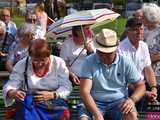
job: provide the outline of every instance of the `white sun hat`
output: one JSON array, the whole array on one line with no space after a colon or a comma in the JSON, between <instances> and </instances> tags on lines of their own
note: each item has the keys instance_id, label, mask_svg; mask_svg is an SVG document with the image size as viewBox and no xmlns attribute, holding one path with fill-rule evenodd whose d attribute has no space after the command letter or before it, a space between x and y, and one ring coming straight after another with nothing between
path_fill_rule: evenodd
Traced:
<instances>
[{"instance_id":1,"label":"white sun hat","mask_svg":"<svg viewBox=\"0 0 160 120\"><path fill-rule=\"evenodd\" d=\"M119 40L118 40L116 32L112 30L108 29L102 29L102 31L98 34L96 36L96 40L95 38L94 44L95 48L100 51L106 53L111 53L115 51L116 51L116 48L117 50L119 44Z\"/></svg>"}]
</instances>

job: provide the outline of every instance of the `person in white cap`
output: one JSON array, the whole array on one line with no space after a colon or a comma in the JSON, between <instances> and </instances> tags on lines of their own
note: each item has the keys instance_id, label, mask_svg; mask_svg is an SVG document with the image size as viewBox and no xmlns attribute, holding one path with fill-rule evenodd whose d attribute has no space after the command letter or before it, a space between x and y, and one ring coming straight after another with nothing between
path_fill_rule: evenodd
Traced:
<instances>
[{"instance_id":1,"label":"person in white cap","mask_svg":"<svg viewBox=\"0 0 160 120\"><path fill-rule=\"evenodd\" d=\"M136 68L135 65L124 56L118 54L117 50L119 43L117 37L116 32L109 29L103 29L100 33L96 35L96 40L94 41L94 45L96 49L96 53L91 55L87 57L83 64L81 72L80 93L82 100L84 104L79 105L79 114L80 120L105 120L103 119L112 120L119 120L123 119L130 120L137 120L137 114L135 106L135 102L139 101L145 93L145 86L144 82L141 78L139 73ZM135 88L133 94L128 98L128 84L132 84Z\"/></svg>"}]
</instances>

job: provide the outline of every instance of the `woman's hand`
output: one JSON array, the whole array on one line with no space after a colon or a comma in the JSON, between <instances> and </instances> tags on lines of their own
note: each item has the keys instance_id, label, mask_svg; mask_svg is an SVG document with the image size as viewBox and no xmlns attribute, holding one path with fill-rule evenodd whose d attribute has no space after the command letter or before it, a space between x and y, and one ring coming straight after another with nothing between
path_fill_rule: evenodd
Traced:
<instances>
[{"instance_id":1,"label":"woman's hand","mask_svg":"<svg viewBox=\"0 0 160 120\"><path fill-rule=\"evenodd\" d=\"M80 80L77 75L76 75L72 72L69 73L69 78L73 84L78 85L80 85Z\"/></svg>"},{"instance_id":2,"label":"woman's hand","mask_svg":"<svg viewBox=\"0 0 160 120\"><path fill-rule=\"evenodd\" d=\"M27 94L23 91L19 90L10 90L7 94L8 96L17 100L25 101L24 100L24 99L26 95Z\"/></svg>"},{"instance_id":3,"label":"woman's hand","mask_svg":"<svg viewBox=\"0 0 160 120\"><path fill-rule=\"evenodd\" d=\"M87 54L93 53L94 51L92 46L90 42L89 43L85 43L84 47L87 51Z\"/></svg>"},{"instance_id":4,"label":"woman's hand","mask_svg":"<svg viewBox=\"0 0 160 120\"><path fill-rule=\"evenodd\" d=\"M36 95L35 93L34 98L35 102L42 102L47 101L51 99L55 99L54 96L55 98L54 93L53 91L38 91L40 92L36 92Z\"/></svg>"}]
</instances>

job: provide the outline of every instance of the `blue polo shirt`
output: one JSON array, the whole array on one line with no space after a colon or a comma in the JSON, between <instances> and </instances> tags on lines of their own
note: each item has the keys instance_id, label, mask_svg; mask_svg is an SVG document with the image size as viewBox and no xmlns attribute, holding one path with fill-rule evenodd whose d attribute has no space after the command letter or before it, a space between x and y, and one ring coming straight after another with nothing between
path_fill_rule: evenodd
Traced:
<instances>
[{"instance_id":1,"label":"blue polo shirt","mask_svg":"<svg viewBox=\"0 0 160 120\"><path fill-rule=\"evenodd\" d=\"M103 64L100 60L97 54L96 53L87 57L84 62L81 71L81 77L83 78L87 78L91 80L92 80L92 85L91 94L95 101L96 100L104 102L109 102L120 99L120 98L127 97L128 95L128 83L134 83L139 81L140 79L140 75L137 70L133 63L130 61L125 57L121 55L117 54L115 61L110 65Z\"/></svg>"}]
</instances>

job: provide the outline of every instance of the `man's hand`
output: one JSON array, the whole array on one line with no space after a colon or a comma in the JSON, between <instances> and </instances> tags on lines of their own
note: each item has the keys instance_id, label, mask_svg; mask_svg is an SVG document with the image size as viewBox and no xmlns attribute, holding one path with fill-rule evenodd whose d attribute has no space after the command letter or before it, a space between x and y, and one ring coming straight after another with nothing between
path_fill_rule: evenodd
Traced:
<instances>
[{"instance_id":1,"label":"man's hand","mask_svg":"<svg viewBox=\"0 0 160 120\"><path fill-rule=\"evenodd\" d=\"M124 114L127 114L132 111L135 105L134 101L130 98L129 98L122 104L121 109Z\"/></svg>"},{"instance_id":2,"label":"man's hand","mask_svg":"<svg viewBox=\"0 0 160 120\"><path fill-rule=\"evenodd\" d=\"M100 111L98 111L95 116L95 120L104 120L103 116Z\"/></svg>"},{"instance_id":3,"label":"man's hand","mask_svg":"<svg viewBox=\"0 0 160 120\"><path fill-rule=\"evenodd\" d=\"M155 88L150 91L146 91L146 97L151 101L156 101L157 97L157 89Z\"/></svg>"},{"instance_id":4,"label":"man's hand","mask_svg":"<svg viewBox=\"0 0 160 120\"><path fill-rule=\"evenodd\" d=\"M96 119L94 120L104 120L103 116L99 116L94 118Z\"/></svg>"}]
</instances>

